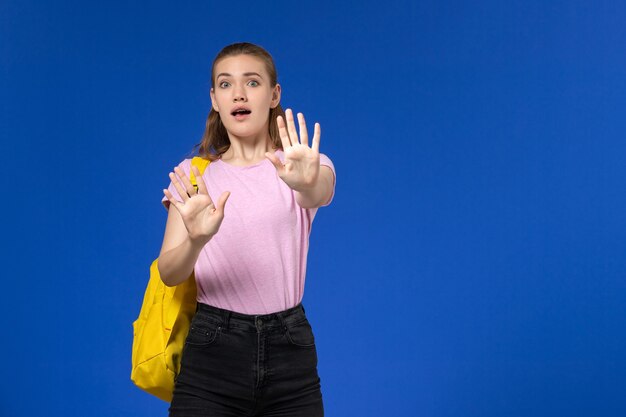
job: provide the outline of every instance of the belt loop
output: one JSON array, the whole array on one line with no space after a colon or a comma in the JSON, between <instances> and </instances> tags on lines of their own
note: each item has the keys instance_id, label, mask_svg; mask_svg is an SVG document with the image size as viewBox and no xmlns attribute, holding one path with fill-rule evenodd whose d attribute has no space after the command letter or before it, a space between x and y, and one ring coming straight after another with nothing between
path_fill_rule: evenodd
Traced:
<instances>
[{"instance_id":1,"label":"belt loop","mask_svg":"<svg viewBox=\"0 0 626 417\"><path fill-rule=\"evenodd\" d=\"M223 313L223 325L225 329L228 329L229 324L229 320L231 313L230 311L226 310L224 310Z\"/></svg>"},{"instance_id":2,"label":"belt loop","mask_svg":"<svg viewBox=\"0 0 626 417\"><path fill-rule=\"evenodd\" d=\"M287 328L286 322L282 314L283 313L277 313L277 315L280 320L284 330L288 329Z\"/></svg>"}]
</instances>

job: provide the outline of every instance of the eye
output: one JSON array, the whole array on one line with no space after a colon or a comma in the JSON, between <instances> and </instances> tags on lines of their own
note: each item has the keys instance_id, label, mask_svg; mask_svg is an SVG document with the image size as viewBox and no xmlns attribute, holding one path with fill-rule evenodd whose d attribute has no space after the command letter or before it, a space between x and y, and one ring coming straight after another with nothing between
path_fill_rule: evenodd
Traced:
<instances>
[{"instance_id":1,"label":"eye","mask_svg":"<svg viewBox=\"0 0 626 417\"><path fill-rule=\"evenodd\" d=\"M259 84L256 80L252 80L249 82L254 84L251 86L258 86Z\"/></svg>"},{"instance_id":2,"label":"eye","mask_svg":"<svg viewBox=\"0 0 626 417\"><path fill-rule=\"evenodd\" d=\"M224 88L224 84L229 84L228 82L224 81L223 81L219 83L219 86L222 88Z\"/></svg>"}]
</instances>

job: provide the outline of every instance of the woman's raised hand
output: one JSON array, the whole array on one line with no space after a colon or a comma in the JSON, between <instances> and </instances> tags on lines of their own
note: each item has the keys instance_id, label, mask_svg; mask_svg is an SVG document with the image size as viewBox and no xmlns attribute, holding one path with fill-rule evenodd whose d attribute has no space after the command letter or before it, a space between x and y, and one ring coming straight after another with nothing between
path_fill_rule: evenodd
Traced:
<instances>
[{"instance_id":1,"label":"woman's raised hand","mask_svg":"<svg viewBox=\"0 0 626 417\"><path fill-rule=\"evenodd\" d=\"M196 166L191 167L195 175L198 187L198 193L194 188L189 179L179 167L174 168L175 174L170 172L169 177L184 202L180 202L166 189L162 189L165 195L173 206L177 209L182 218L191 240L203 245L207 243L218 231L224 216L224 208L230 192L226 191L221 195L217 206L214 206L213 202L210 197L203 179ZM176 174L182 179L182 183L177 179Z\"/></svg>"},{"instance_id":2,"label":"woman's raised hand","mask_svg":"<svg viewBox=\"0 0 626 417\"><path fill-rule=\"evenodd\" d=\"M319 175L320 167L319 145L321 132L319 123L315 123L314 134L311 147L308 146L308 134L303 113L298 113L300 140L298 137L293 116L291 109L286 109L287 126L285 126L285 122L281 116L277 116L277 121L285 158L284 164L272 153L266 153L265 155L273 164L277 170L279 177L292 189L296 191L301 191L313 187L316 183Z\"/></svg>"}]
</instances>

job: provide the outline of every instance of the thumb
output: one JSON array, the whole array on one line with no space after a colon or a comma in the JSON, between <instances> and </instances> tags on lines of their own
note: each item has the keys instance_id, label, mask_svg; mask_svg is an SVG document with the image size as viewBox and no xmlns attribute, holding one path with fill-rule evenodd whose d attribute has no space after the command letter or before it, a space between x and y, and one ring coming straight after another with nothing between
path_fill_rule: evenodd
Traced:
<instances>
[{"instance_id":1,"label":"thumb","mask_svg":"<svg viewBox=\"0 0 626 417\"><path fill-rule=\"evenodd\" d=\"M279 158L274 154L266 151L265 155L272 163L276 169L276 170L280 172L284 169L283 165Z\"/></svg>"},{"instance_id":2,"label":"thumb","mask_svg":"<svg viewBox=\"0 0 626 417\"><path fill-rule=\"evenodd\" d=\"M218 203L216 209L222 213L223 215L224 211L226 202L228 199L230 195L230 192L228 191L224 191L226 192L223 192L218 201Z\"/></svg>"}]
</instances>

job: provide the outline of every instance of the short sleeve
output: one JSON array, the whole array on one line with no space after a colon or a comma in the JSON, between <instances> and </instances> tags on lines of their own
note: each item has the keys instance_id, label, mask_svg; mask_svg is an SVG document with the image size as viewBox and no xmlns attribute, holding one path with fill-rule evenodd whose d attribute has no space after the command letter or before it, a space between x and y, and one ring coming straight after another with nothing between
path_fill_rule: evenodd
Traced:
<instances>
[{"instance_id":1,"label":"short sleeve","mask_svg":"<svg viewBox=\"0 0 626 417\"><path fill-rule=\"evenodd\" d=\"M332 191L330 198L326 203L321 206L322 207L330 205L334 197L335 192L336 176L335 168L333 163L331 159L326 155L322 153L320 153L320 166L328 166L331 170L333 174L333 178Z\"/></svg>"},{"instance_id":2,"label":"short sleeve","mask_svg":"<svg viewBox=\"0 0 626 417\"><path fill-rule=\"evenodd\" d=\"M180 162L178 166L185 174L189 179L190 171L191 159L188 158ZM177 201L182 202L180 195L171 180L167 188ZM170 202L167 196L163 195L162 204L166 210L169 210ZM173 170L169 172L174 172Z\"/></svg>"}]
</instances>

